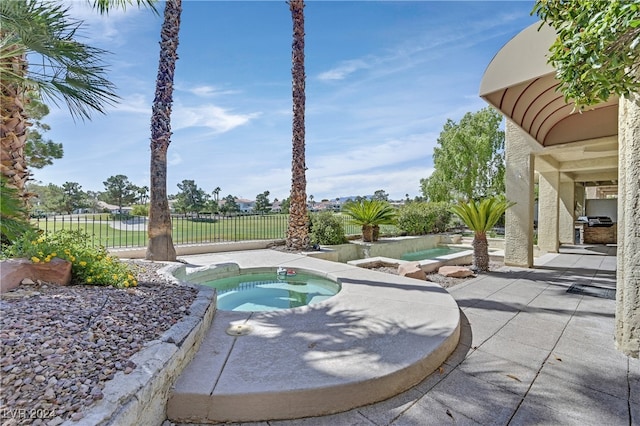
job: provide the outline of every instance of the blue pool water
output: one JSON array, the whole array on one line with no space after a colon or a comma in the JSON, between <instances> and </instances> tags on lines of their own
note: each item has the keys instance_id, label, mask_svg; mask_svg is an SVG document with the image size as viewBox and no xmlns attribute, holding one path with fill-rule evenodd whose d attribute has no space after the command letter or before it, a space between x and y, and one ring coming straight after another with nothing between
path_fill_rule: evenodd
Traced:
<instances>
[{"instance_id":1,"label":"blue pool water","mask_svg":"<svg viewBox=\"0 0 640 426\"><path fill-rule=\"evenodd\" d=\"M416 261L430 259L434 259L441 256L460 252L465 251L470 249L462 248L455 248L443 246L409 253L405 253L401 258L402 260L411 261Z\"/></svg>"},{"instance_id":2,"label":"blue pool water","mask_svg":"<svg viewBox=\"0 0 640 426\"><path fill-rule=\"evenodd\" d=\"M216 288L218 292L218 309L229 311L240 311L247 312L270 311L293 308L313 304L326 300L339 292L341 286L333 281L309 274L298 272L292 276L278 276L275 271L266 273L240 275L206 282L201 284Z\"/></svg>"}]
</instances>

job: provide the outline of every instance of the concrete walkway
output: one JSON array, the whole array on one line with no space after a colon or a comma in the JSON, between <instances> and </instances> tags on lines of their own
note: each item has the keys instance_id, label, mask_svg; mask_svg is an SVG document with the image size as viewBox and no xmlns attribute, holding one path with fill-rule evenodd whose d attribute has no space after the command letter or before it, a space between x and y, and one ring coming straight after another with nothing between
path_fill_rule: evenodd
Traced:
<instances>
[{"instance_id":1,"label":"concrete walkway","mask_svg":"<svg viewBox=\"0 0 640 426\"><path fill-rule=\"evenodd\" d=\"M578 290L590 291L615 288L615 249L604 247L564 247L561 254L545 255L537 260L536 269L505 268L502 272L488 274L449 289L462 311L462 331L459 346L438 370L413 388L388 400L335 415L294 420L250 423L254 425L288 426L293 425L435 425L454 424L509 425L640 425L640 360L625 357L614 348L613 338L615 301L582 293L566 292L574 284L582 285Z\"/></svg>"}]
</instances>

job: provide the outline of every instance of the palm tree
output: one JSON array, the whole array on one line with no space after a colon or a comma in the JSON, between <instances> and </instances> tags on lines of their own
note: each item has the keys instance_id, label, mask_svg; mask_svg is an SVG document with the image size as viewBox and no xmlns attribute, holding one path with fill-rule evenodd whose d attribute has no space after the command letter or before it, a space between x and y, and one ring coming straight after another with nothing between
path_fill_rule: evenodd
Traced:
<instances>
[{"instance_id":1,"label":"palm tree","mask_svg":"<svg viewBox=\"0 0 640 426\"><path fill-rule=\"evenodd\" d=\"M294 251L308 249L309 243L308 216L306 202L305 126L305 96L304 35L304 0L290 0L289 4L293 22L292 63L293 130L292 143L292 180L290 196L289 219L286 240L286 249Z\"/></svg>"},{"instance_id":2,"label":"palm tree","mask_svg":"<svg viewBox=\"0 0 640 426\"><path fill-rule=\"evenodd\" d=\"M150 191L150 199L148 233L149 239L145 258L149 260L166 261L176 261L176 256L175 248L173 244L171 219L166 187L167 175L167 151L170 143L171 133L170 115L171 115L174 75L176 62L181 13L181 0L168 0L165 5L164 18L161 30L160 55L158 69L154 102L152 107L151 130Z\"/></svg>"},{"instance_id":3,"label":"palm tree","mask_svg":"<svg viewBox=\"0 0 640 426\"><path fill-rule=\"evenodd\" d=\"M106 79L106 69L102 59L106 51L88 46L75 39L76 34L82 27L82 22L71 18L68 7L63 6L62 2L45 2L37 0L0 1L0 72L2 76L0 84L0 98L2 122L0 128L0 173L7 178L6 187L15 188L21 200L26 201L25 184L29 177L28 166L24 152L29 118L25 108L29 100L28 92L34 92L37 101L47 99L56 104L63 99L74 118L89 119L91 112L105 113L105 106L115 103L118 98L113 84ZM131 0L94 0L93 5L103 14L111 7L131 4ZM38 57L37 64L28 64L27 55ZM138 5L147 4L152 5L153 0L137 0Z\"/></svg>"},{"instance_id":4,"label":"palm tree","mask_svg":"<svg viewBox=\"0 0 640 426\"><path fill-rule=\"evenodd\" d=\"M363 242L370 242L377 241L377 235L380 225L390 225L395 223L396 212L388 202L380 200L372 200L364 199L357 202L349 202L345 205L343 210L346 215L350 217L350 222L361 227Z\"/></svg>"},{"instance_id":5,"label":"palm tree","mask_svg":"<svg viewBox=\"0 0 640 426\"><path fill-rule=\"evenodd\" d=\"M515 204L502 198L495 197L491 198L487 198L479 202L472 200L468 202L461 201L456 205L451 207L451 211L458 216L470 230L474 231L474 239L472 244L474 249L473 260L474 269L484 272L489 271L489 262L488 243L486 234L498 221L509 207Z\"/></svg>"}]
</instances>

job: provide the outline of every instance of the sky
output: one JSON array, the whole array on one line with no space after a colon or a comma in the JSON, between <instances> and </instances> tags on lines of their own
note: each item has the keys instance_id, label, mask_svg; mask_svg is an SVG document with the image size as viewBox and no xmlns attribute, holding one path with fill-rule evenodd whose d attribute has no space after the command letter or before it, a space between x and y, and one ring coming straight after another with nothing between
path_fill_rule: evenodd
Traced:
<instances>
[{"instance_id":1,"label":"sky","mask_svg":"<svg viewBox=\"0 0 640 426\"><path fill-rule=\"evenodd\" d=\"M310 1L305 6L306 132L307 195L317 200L370 194L383 189L395 200L421 195L420 180L433 172L432 150L447 119L459 121L465 113L478 111L488 105L478 96L482 76L491 59L506 42L537 19L530 14L534 1ZM179 193L177 183L190 179L209 194L220 186L220 198L230 195L250 199L267 190L271 200L289 197L291 181L292 109L291 86L292 19L286 1L235 1L183 0L171 125L173 133L168 153L168 194ZM106 114L93 113L91 120L74 120L65 105L51 106L51 113L42 120L52 128L44 137L63 144L65 157L33 173L34 180L46 183L80 182L83 190L104 191L104 180L120 173L138 186L149 185L150 121L158 63L163 4L159 2L159 15L134 7L100 16L82 0L67 1L73 15L85 23L79 34L83 43L109 50L107 78L117 86L120 103L107 107Z\"/></svg>"}]
</instances>

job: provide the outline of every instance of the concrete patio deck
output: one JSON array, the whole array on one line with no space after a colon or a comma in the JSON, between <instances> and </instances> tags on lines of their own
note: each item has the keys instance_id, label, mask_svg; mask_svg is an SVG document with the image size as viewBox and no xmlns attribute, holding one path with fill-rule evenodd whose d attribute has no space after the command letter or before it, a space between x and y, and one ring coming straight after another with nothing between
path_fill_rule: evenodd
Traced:
<instances>
[{"instance_id":1,"label":"concrete patio deck","mask_svg":"<svg viewBox=\"0 0 640 426\"><path fill-rule=\"evenodd\" d=\"M506 268L500 272L487 274L449 289L462 311L461 340L457 348L438 370L412 388L384 401L332 415L300 419L250 423L255 426L326 425L349 425L378 426L465 424L496 425L640 425L640 360L626 357L614 348L613 338L615 301L584 294L567 293L567 288L576 283L588 286L615 287L615 248L602 246L562 247L560 254L550 254L537 259L536 269Z\"/></svg>"},{"instance_id":2,"label":"concrete patio deck","mask_svg":"<svg viewBox=\"0 0 640 426\"><path fill-rule=\"evenodd\" d=\"M437 284L373 271L346 264L317 259L300 254L284 253L272 250L251 251L186 257L189 264L180 276L191 282L212 279L211 271L201 266L217 264L223 269L231 262L243 268L284 267L301 271L310 271L341 283L342 291L327 300L308 306L269 312L242 312L218 311L195 357L182 373L171 392L167 406L167 418L177 421L203 422L250 421L269 419L290 419L335 413L387 399L414 386L438 368L457 346L460 329L460 313L454 298ZM239 327L249 333L228 333L227 329Z\"/></svg>"}]
</instances>

